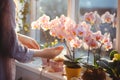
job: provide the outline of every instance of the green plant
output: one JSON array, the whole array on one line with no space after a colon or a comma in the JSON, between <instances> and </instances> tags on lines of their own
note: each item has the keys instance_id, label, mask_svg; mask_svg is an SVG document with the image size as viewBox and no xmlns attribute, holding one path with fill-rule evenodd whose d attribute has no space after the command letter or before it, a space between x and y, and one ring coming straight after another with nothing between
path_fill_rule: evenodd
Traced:
<instances>
[{"instance_id":1,"label":"green plant","mask_svg":"<svg viewBox=\"0 0 120 80\"><path fill-rule=\"evenodd\" d=\"M110 59L111 60L107 59L102 59L99 61L98 62L99 66L103 68L109 75L110 73L110 77L114 79L112 80L120 80L120 55L116 50L112 50L110 53L110 57L109 55Z\"/></svg>"},{"instance_id":2,"label":"green plant","mask_svg":"<svg viewBox=\"0 0 120 80\"><path fill-rule=\"evenodd\" d=\"M68 45L67 44L65 40L64 42L67 48L69 54L64 55L66 59L65 61L64 59L64 63L67 67L72 68L80 68L81 67L80 64L80 60L83 58L78 57L80 58L76 58L75 55L75 48L72 49L72 51Z\"/></svg>"},{"instance_id":3,"label":"green plant","mask_svg":"<svg viewBox=\"0 0 120 80\"><path fill-rule=\"evenodd\" d=\"M17 5L18 5L17 8L17 18L18 30L19 28L18 32L22 33L26 33L29 32L29 25L27 21L27 17L29 12L29 5L30 5L28 1L29 0L18 0Z\"/></svg>"},{"instance_id":4,"label":"green plant","mask_svg":"<svg viewBox=\"0 0 120 80\"><path fill-rule=\"evenodd\" d=\"M80 68L81 67L80 64L81 63L79 63L82 58L71 58L67 55L63 55L69 60L64 60L64 63L67 67L72 68Z\"/></svg>"},{"instance_id":5,"label":"green plant","mask_svg":"<svg viewBox=\"0 0 120 80\"><path fill-rule=\"evenodd\" d=\"M111 61L114 57L114 53L115 54L119 53L115 50L113 50L110 52L110 56L109 54Z\"/></svg>"}]
</instances>

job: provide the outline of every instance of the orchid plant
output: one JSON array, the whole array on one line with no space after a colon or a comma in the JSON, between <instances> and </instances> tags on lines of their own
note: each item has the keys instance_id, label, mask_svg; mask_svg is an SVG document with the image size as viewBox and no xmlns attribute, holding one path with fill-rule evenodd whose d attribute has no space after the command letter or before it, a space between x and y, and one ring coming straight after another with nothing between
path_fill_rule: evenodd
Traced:
<instances>
[{"instance_id":1,"label":"orchid plant","mask_svg":"<svg viewBox=\"0 0 120 80\"><path fill-rule=\"evenodd\" d=\"M42 44L40 44L41 48L46 48L55 46L58 42L58 40L54 38L53 41L49 41L50 37L50 36L47 35L47 31L48 32L50 28L49 29L50 23L50 17L46 15L41 16L40 18L33 22L31 24L32 29L37 29L43 32L44 36L46 40L46 42ZM43 66L49 66L50 65L50 61L51 60L47 59L42 58L42 62Z\"/></svg>"},{"instance_id":2,"label":"orchid plant","mask_svg":"<svg viewBox=\"0 0 120 80\"><path fill-rule=\"evenodd\" d=\"M102 50L108 51L108 50L112 48L112 43L110 39L110 34L107 33L103 34L102 34L100 30L100 26L99 25L103 23L111 23L113 22L115 27L116 23L114 19L115 15L114 13L113 15L108 12L107 12L101 16L95 11L96 12L85 13L85 14L81 20L79 24L76 24L76 22L70 18L63 15L59 16L61 17L57 17L54 19L50 20L49 16L45 15L44 15L37 20L32 23L32 28L37 29L35 28L40 29L41 27L44 31L49 30L50 35L57 38L57 39L61 39L65 44L67 48L68 52L68 54L64 56L71 62L75 62L78 63L78 61L82 58L76 58L75 55L75 49L79 49L79 48L83 47L88 50L88 54L87 63L89 60L89 55L90 51L94 50L98 51L95 53L99 53L100 56Z\"/></svg>"},{"instance_id":3,"label":"orchid plant","mask_svg":"<svg viewBox=\"0 0 120 80\"><path fill-rule=\"evenodd\" d=\"M96 11L94 12L85 13L84 17L84 21L85 21L91 25L92 27L96 27L91 29L94 33L95 34L90 36L94 37L94 35L96 39L94 40L98 42L97 44L95 43L93 43L97 45L97 48L96 48L98 55L99 53L99 58L97 59L100 59L101 49L103 51L107 51L112 48L112 44L111 40L112 42L111 38L112 40L110 32L105 28L105 30L103 31L107 32L103 35L102 36L103 32L101 33L102 32L98 30L101 30L101 25L106 24L111 24L108 26L112 27L116 27L116 21L115 14L110 14L108 11L106 12L102 15L100 16ZM96 61L95 59L95 63L96 65Z\"/></svg>"},{"instance_id":4,"label":"orchid plant","mask_svg":"<svg viewBox=\"0 0 120 80\"><path fill-rule=\"evenodd\" d=\"M54 41L50 42L49 39L50 38L47 34L48 29L49 31L50 18L49 16L45 15L44 15L37 20L33 22L32 21L31 27L32 25L32 29L36 29L40 30L40 28L43 33L45 37L46 41L47 42L40 46L44 48L55 46L58 42L58 40L54 38Z\"/></svg>"}]
</instances>

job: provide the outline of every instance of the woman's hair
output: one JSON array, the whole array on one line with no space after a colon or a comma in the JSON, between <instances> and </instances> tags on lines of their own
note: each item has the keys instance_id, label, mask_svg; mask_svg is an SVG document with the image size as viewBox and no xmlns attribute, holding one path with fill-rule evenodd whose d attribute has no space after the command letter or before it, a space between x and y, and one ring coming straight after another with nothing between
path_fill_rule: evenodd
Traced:
<instances>
[{"instance_id":1,"label":"woman's hair","mask_svg":"<svg viewBox=\"0 0 120 80\"><path fill-rule=\"evenodd\" d=\"M10 55L12 51L10 51L14 48L15 42L15 36L14 29L12 29L16 26L15 23L15 5L13 1L14 0L0 0L0 56L6 56L4 57L9 56L10 56Z\"/></svg>"}]
</instances>

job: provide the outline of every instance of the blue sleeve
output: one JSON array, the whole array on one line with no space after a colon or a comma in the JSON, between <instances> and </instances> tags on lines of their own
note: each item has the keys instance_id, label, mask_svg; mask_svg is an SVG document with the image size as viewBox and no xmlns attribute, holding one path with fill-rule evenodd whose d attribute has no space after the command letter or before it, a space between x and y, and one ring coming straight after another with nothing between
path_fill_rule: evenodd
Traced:
<instances>
[{"instance_id":1,"label":"blue sleeve","mask_svg":"<svg viewBox=\"0 0 120 80\"><path fill-rule=\"evenodd\" d=\"M12 29L8 32L5 31L4 33L4 37L2 37L2 46L3 44L2 48L3 52L9 54L10 57L15 59L21 62L26 62L31 61L32 57L33 57L34 51L28 48L21 44L18 40L18 38L13 28L10 28Z\"/></svg>"},{"instance_id":2,"label":"blue sleeve","mask_svg":"<svg viewBox=\"0 0 120 80\"><path fill-rule=\"evenodd\" d=\"M28 62L32 60L34 52L35 51L31 50L28 48L24 46L19 42L18 41L16 38L15 45L13 48L13 52L11 52L12 57L17 60L21 62Z\"/></svg>"}]
</instances>

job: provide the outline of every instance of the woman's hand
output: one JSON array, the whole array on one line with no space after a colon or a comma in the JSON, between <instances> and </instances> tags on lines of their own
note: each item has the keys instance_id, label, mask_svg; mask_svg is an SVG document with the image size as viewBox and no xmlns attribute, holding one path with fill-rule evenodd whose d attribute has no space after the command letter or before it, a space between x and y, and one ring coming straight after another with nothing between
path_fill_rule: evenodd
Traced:
<instances>
[{"instance_id":1,"label":"woman's hand","mask_svg":"<svg viewBox=\"0 0 120 80\"><path fill-rule=\"evenodd\" d=\"M45 51L45 54L44 54L46 58L52 59L59 55L62 51L63 50L63 46L59 46L57 47L47 48L43 51Z\"/></svg>"},{"instance_id":2,"label":"woman's hand","mask_svg":"<svg viewBox=\"0 0 120 80\"><path fill-rule=\"evenodd\" d=\"M59 55L62 51L64 47L63 46L60 46L56 47L47 48L40 50L36 50L34 54L32 55L35 57L40 57L45 58L52 59Z\"/></svg>"},{"instance_id":3,"label":"woman's hand","mask_svg":"<svg viewBox=\"0 0 120 80\"><path fill-rule=\"evenodd\" d=\"M37 42L33 39L27 36L21 34L17 34L18 36L18 40L25 46L31 49L40 49L40 48Z\"/></svg>"}]
</instances>

